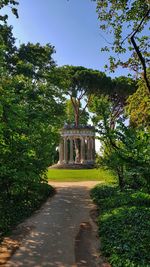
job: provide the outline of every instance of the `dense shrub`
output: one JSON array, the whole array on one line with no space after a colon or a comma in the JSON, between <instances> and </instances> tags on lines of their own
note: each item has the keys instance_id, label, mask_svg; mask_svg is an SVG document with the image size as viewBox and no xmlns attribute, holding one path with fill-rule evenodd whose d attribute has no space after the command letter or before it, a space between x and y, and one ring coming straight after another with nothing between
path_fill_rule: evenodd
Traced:
<instances>
[{"instance_id":1,"label":"dense shrub","mask_svg":"<svg viewBox=\"0 0 150 267\"><path fill-rule=\"evenodd\" d=\"M5 235L9 233L18 223L22 221L27 217L31 215L36 209L40 207L42 203L46 200L48 196L51 196L54 192L54 188L51 186L45 183L41 183L39 184L35 184L32 188L28 193L17 194L15 191L15 193L11 195L11 199L8 199L5 194L1 194L0 197L0 240Z\"/></svg>"},{"instance_id":2,"label":"dense shrub","mask_svg":"<svg viewBox=\"0 0 150 267\"><path fill-rule=\"evenodd\" d=\"M110 186L96 186L91 192L91 196L99 208L100 214L98 218L99 233L101 241L101 250L104 256L108 258L108 260L113 267L146 267L150 266L150 255L149 257L150 245L149 241L150 239L150 195L146 193L140 191L128 190L121 192L118 188Z\"/></svg>"}]
</instances>

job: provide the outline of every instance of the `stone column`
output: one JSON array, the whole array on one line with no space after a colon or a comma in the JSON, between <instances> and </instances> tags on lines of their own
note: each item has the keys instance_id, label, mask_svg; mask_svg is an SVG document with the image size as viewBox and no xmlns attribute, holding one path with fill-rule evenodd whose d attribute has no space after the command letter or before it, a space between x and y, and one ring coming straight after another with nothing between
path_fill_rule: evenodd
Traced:
<instances>
[{"instance_id":1,"label":"stone column","mask_svg":"<svg viewBox=\"0 0 150 267\"><path fill-rule=\"evenodd\" d=\"M62 139L59 145L59 159L58 164L62 164L63 163L64 155L64 143L63 139Z\"/></svg>"},{"instance_id":2,"label":"stone column","mask_svg":"<svg viewBox=\"0 0 150 267\"><path fill-rule=\"evenodd\" d=\"M84 163L85 161L85 139L83 136L81 139L81 163Z\"/></svg>"},{"instance_id":3,"label":"stone column","mask_svg":"<svg viewBox=\"0 0 150 267\"><path fill-rule=\"evenodd\" d=\"M90 142L90 138L88 136L87 143L87 159L89 162L90 158L90 147L91 149Z\"/></svg>"},{"instance_id":4,"label":"stone column","mask_svg":"<svg viewBox=\"0 0 150 267\"><path fill-rule=\"evenodd\" d=\"M94 137L90 138L90 160L93 161L93 138Z\"/></svg>"},{"instance_id":5,"label":"stone column","mask_svg":"<svg viewBox=\"0 0 150 267\"><path fill-rule=\"evenodd\" d=\"M93 142L93 150L92 148L93 154L93 161L95 161L95 136L92 138Z\"/></svg>"},{"instance_id":6,"label":"stone column","mask_svg":"<svg viewBox=\"0 0 150 267\"><path fill-rule=\"evenodd\" d=\"M75 147L75 163L80 163L80 154L79 143L78 140L79 142L78 138L79 137L74 137Z\"/></svg>"},{"instance_id":7,"label":"stone column","mask_svg":"<svg viewBox=\"0 0 150 267\"><path fill-rule=\"evenodd\" d=\"M64 163L66 164L68 160L68 147L67 144L68 146L67 141L67 137L64 137Z\"/></svg>"},{"instance_id":8,"label":"stone column","mask_svg":"<svg viewBox=\"0 0 150 267\"><path fill-rule=\"evenodd\" d=\"M74 139L70 138L70 158L69 163L72 164L74 163L73 154L73 140Z\"/></svg>"}]
</instances>

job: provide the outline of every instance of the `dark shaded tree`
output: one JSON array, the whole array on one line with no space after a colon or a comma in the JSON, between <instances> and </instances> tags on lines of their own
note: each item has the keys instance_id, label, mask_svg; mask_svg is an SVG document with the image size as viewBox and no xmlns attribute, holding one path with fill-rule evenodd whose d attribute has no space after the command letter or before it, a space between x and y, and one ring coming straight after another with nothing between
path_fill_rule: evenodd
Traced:
<instances>
[{"instance_id":1,"label":"dark shaded tree","mask_svg":"<svg viewBox=\"0 0 150 267\"><path fill-rule=\"evenodd\" d=\"M137 87L137 83L132 79L124 76L120 76L111 80L111 84L108 84L108 87L104 88L106 89L102 91L97 90L94 92L92 97L93 101L90 102L96 101L96 99L102 98L105 96L109 99L111 104L110 115L109 123L111 128L114 128L117 120L119 117L123 115L126 102L129 96L135 92ZM92 102L91 105L90 104L89 108L92 106Z\"/></svg>"}]
</instances>

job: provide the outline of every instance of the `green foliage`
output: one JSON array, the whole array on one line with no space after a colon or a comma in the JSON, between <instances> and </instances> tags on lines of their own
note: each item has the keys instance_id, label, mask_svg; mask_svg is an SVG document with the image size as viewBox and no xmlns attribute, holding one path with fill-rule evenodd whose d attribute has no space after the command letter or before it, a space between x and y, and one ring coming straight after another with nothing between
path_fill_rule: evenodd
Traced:
<instances>
[{"instance_id":1,"label":"green foliage","mask_svg":"<svg viewBox=\"0 0 150 267\"><path fill-rule=\"evenodd\" d=\"M71 100L66 100L66 106L65 110L66 116L65 122L70 125L74 125L75 122L74 117L74 111ZM81 106L79 109L80 116L79 120L81 125L87 125L89 118L89 113L85 110L84 109L81 113Z\"/></svg>"},{"instance_id":2,"label":"green foliage","mask_svg":"<svg viewBox=\"0 0 150 267\"><path fill-rule=\"evenodd\" d=\"M46 183L42 183L40 184L33 184L35 185L30 188L31 189L26 192L22 190L22 194L20 194L20 191L14 190L12 195L10 199L7 198L5 194L1 193L0 198L0 241L2 240L3 236L9 233L18 223L23 221L26 217L30 216L33 212L34 211L40 207L43 202L48 198L46 197L52 196L53 193L54 195L54 190L51 186Z\"/></svg>"},{"instance_id":3,"label":"green foliage","mask_svg":"<svg viewBox=\"0 0 150 267\"><path fill-rule=\"evenodd\" d=\"M114 103L118 102L124 106L127 98L133 93L135 92L137 86L136 81L131 78L124 76L119 76L121 77L117 77L113 79L112 80L112 86L111 91L109 87L109 89L108 96L110 100Z\"/></svg>"},{"instance_id":4,"label":"green foliage","mask_svg":"<svg viewBox=\"0 0 150 267\"><path fill-rule=\"evenodd\" d=\"M63 100L56 86L50 81L49 77L54 70L55 64L52 55L55 52L54 47L49 44L42 46L39 44L22 44L19 48L15 47L15 40L12 34L12 28L7 25L7 20L0 27L1 32L0 37L0 90L0 186L1 190L0 203L1 220L0 231L2 235L32 212L47 196L50 188L45 184L47 180L45 174L48 166L53 163L53 158L59 138L59 129L63 123L64 109ZM17 1L3 1L4 4L9 3L13 5Z\"/></svg>"},{"instance_id":5,"label":"green foliage","mask_svg":"<svg viewBox=\"0 0 150 267\"><path fill-rule=\"evenodd\" d=\"M124 110L128 97L135 92L137 85L136 81L130 78L123 76L121 76L111 80L111 84L108 84L108 88L102 91L96 90L93 94L92 101L91 101L89 106L90 110L94 113L96 112L97 114L96 117L94 114L94 121L97 116L98 115L103 114L105 109L109 112L109 124L111 128L114 128L117 120L124 112ZM97 113L96 109L102 109L100 110ZM105 107L108 106L109 108Z\"/></svg>"},{"instance_id":6,"label":"green foliage","mask_svg":"<svg viewBox=\"0 0 150 267\"><path fill-rule=\"evenodd\" d=\"M143 192L131 190L127 190L121 193L118 188L110 186L104 186L98 185L91 191L91 195L93 199L99 208L100 215L98 219L99 231L100 238L101 242L101 250L104 256L108 258L108 260L112 267L120 266L121 267L129 266L138 267L136 266L142 267L149 266L150 259L149 254L150 247L149 242L150 235L149 231L150 223L150 195Z\"/></svg>"},{"instance_id":7,"label":"green foliage","mask_svg":"<svg viewBox=\"0 0 150 267\"><path fill-rule=\"evenodd\" d=\"M47 81L48 76L52 69L55 65L55 63L52 57L52 54L56 52L55 51L53 46L49 44L47 44L43 46L38 43L36 44L29 43L25 44L22 44L13 56L13 60L15 64L14 72L20 75L22 74L30 78L40 80Z\"/></svg>"},{"instance_id":8,"label":"green foliage","mask_svg":"<svg viewBox=\"0 0 150 267\"><path fill-rule=\"evenodd\" d=\"M1 93L1 125L0 138L1 142L0 157L0 169L1 177L0 182L2 189L10 192L15 184L20 184L20 191L22 182L30 185L32 181L40 181L44 172L48 165L52 163L52 155L58 141L59 136L57 131L58 125L61 125L61 121L60 111L63 116L63 109L62 105L57 103L55 97L50 89L50 87L39 82L34 85L30 79L22 75L18 75L8 80L3 78L3 85Z\"/></svg>"},{"instance_id":9,"label":"green foliage","mask_svg":"<svg viewBox=\"0 0 150 267\"><path fill-rule=\"evenodd\" d=\"M111 71L115 71L118 66L122 66L124 68L128 67L136 72L144 71L144 78L149 89L150 90L149 82L147 76L147 71L149 59L149 40L148 31L148 27L150 10L149 1L137 0L126 1L118 0L96 0L97 6L98 18L100 22L100 29L106 33L105 40L107 39L107 35L111 36L111 42L108 40L106 46L102 48L102 51L106 51L111 54L109 58L110 65L109 67Z\"/></svg>"},{"instance_id":10,"label":"green foliage","mask_svg":"<svg viewBox=\"0 0 150 267\"><path fill-rule=\"evenodd\" d=\"M146 85L143 80L144 79L140 79L138 83L138 88L136 92L127 99L127 103L126 110L129 115L130 119L130 121L134 126L138 127L144 125L142 126L146 127L150 126L150 95L147 89Z\"/></svg>"},{"instance_id":11,"label":"green foliage","mask_svg":"<svg viewBox=\"0 0 150 267\"><path fill-rule=\"evenodd\" d=\"M150 163L150 151L149 147L150 141L150 136L148 132L146 132L142 129L137 129L129 128L123 125L116 128L115 136L117 139L117 147L110 143L110 148L105 149L105 154L103 160L103 164L114 170L118 175L118 176L122 175L123 182L123 186L129 186L133 188L138 188L145 187L148 191L150 188L150 182L149 178L150 166L149 161ZM111 142L113 138L111 135Z\"/></svg>"},{"instance_id":12,"label":"green foliage","mask_svg":"<svg viewBox=\"0 0 150 267\"><path fill-rule=\"evenodd\" d=\"M103 145L103 155L99 159L99 163L111 169L118 175L118 179L119 185L122 189L126 186L137 188L145 187L148 191L150 188L149 174L150 170L150 136L148 131L144 127L138 128L134 128L125 125L123 117L116 120L116 124L113 128L111 127L112 109L112 103L105 97L99 98L97 97L93 99L92 106L92 111L96 114L93 119L94 122L100 135L100 139Z\"/></svg>"},{"instance_id":13,"label":"green foliage","mask_svg":"<svg viewBox=\"0 0 150 267\"><path fill-rule=\"evenodd\" d=\"M0 3L0 9L1 9L7 6L10 8L12 13L18 18L18 14L17 10L15 6L17 6L19 4L18 1L14 0L1 0ZM7 19L8 19L8 15L6 13L5 15L1 16L3 15L0 15L0 21L2 21L6 23Z\"/></svg>"},{"instance_id":14,"label":"green foliage","mask_svg":"<svg viewBox=\"0 0 150 267\"><path fill-rule=\"evenodd\" d=\"M96 70L88 69L81 66L68 66L68 65L61 67L57 68L57 71L59 79L59 86L62 88L62 92L66 95L71 97L70 98L74 112L74 122L77 127L82 121L82 113L86 114L85 113L86 109L90 100L91 94L97 91L99 92L99 93L104 91L108 88L109 84L111 87L111 78L108 77L103 73ZM85 103L84 108L83 106L83 99Z\"/></svg>"},{"instance_id":15,"label":"green foliage","mask_svg":"<svg viewBox=\"0 0 150 267\"><path fill-rule=\"evenodd\" d=\"M97 70L89 69L86 68L81 66L72 66L66 65L62 67L59 67L58 69L63 77L62 85L67 94L71 95L73 97L77 97L78 95L79 94L85 96L89 94L87 93L92 93L96 91L97 90L102 90L102 91L108 88L108 85L112 86L111 85L111 78L106 76L106 74Z\"/></svg>"}]
</instances>

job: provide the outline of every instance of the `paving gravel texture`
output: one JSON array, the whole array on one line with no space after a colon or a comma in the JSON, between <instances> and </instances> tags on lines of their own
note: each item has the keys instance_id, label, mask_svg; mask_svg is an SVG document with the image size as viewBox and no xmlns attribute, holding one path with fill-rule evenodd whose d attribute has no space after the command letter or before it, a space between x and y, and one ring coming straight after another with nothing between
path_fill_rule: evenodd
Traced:
<instances>
[{"instance_id":1,"label":"paving gravel texture","mask_svg":"<svg viewBox=\"0 0 150 267\"><path fill-rule=\"evenodd\" d=\"M93 220L91 215L95 208L94 204L90 198L89 193L90 188L97 184L97 182L73 182L69 183L67 182L63 183L51 182L50 184L56 188L57 192L53 197L48 199L44 205L21 225L22 228L30 229L21 241L18 249L16 249L14 253L8 261L2 266L9 267L51 267L88 267L109 266L99 256L99 241L97 237L97 226Z\"/></svg>"}]
</instances>

